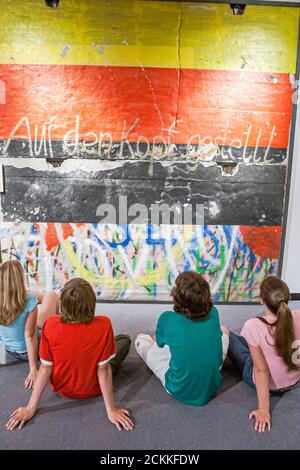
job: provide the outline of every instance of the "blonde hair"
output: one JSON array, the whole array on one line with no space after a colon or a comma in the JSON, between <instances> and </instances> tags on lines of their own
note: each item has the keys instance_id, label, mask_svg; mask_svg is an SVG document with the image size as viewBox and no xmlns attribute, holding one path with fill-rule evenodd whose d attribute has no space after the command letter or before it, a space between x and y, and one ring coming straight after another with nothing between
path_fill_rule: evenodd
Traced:
<instances>
[{"instance_id":1,"label":"blonde hair","mask_svg":"<svg viewBox=\"0 0 300 470\"><path fill-rule=\"evenodd\" d=\"M27 295L25 283L24 271L20 262L18 261L11 260L3 263L0 267L0 324L7 326L14 322L15 319L25 306L27 299Z\"/></svg>"}]
</instances>

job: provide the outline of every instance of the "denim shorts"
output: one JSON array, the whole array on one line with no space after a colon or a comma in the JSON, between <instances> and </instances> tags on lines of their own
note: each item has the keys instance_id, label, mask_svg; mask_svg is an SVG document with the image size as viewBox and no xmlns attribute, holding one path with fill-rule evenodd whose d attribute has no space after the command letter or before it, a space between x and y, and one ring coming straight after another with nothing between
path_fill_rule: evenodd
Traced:
<instances>
[{"instance_id":1,"label":"denim shorts","mask_svg":"<svg viewBox=\"0 0 300 470\"><path fill-rule=\"evenodd\" d=\"M27 361L29 360L27 351L25 352L19 352L5 348L6 352L8 356L13 358L17 360L23 361ZM37 327L38 348L39 347L41 336L41 329Z\"/></svg>"},{"instance_id":2,"label":"denim shorts","mask_svg":"<svg viewBox=\"0 0 300 470\"><path fill-rule=\"evenodd\" d=\"M10 350L6 348L6 351L7 355L17 360L24 361L28 361L28 354L27 352L19 353L20 352Z\"/></svg>"}]
</instances>

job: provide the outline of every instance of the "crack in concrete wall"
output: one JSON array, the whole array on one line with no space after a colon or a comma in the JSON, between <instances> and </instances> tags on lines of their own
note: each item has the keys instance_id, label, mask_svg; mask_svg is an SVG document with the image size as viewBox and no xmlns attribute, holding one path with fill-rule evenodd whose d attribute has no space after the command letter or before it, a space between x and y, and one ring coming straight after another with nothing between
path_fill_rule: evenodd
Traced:
<instances>
[{"instance_id":1,"label":"crack in concrete wall","mask_svg":"<svg viewBox=\"0 0 300 470\"><path fill-rule=\"evenodd\" d=\"M176 128L178 120L179 110L180 91L181 83L182 70L181 53L181 36L183 21L183 11L182 2L180 2L179 5L179 20L178 24L177 43L178 65L178 80L177 85L178 89L177 98L177 107L175 121L175 126L174 130L176 133Z\"/></svg>"},{"instance_id":2,"label":"crack in concrete wall","mask_svg":"<svg viewBox=\"0 0 300 470\"><path fill-rule=\"evenodd\" d=\"M142 63L140 61L140 65L144 74L146 81L148 82L151 93L153 95L154 105L154 106L157 111L158 115L162 128L166 127L165 126L165 125L162 118L161 112L159 108L157 99L155 91L152 84L151 80L146 72L146 71Z\"/></svg>"}]
</instances>

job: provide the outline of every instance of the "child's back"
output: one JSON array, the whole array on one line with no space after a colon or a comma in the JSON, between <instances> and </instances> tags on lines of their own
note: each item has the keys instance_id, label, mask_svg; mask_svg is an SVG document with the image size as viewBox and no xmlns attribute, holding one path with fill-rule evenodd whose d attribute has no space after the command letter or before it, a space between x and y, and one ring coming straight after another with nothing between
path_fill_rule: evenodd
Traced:
<instances>
[{"instance_id":1,"label":"child's back","mask_svg":"<svg viewBox=\"0 0 300 470\"><path fill-rule=\"evenodd\" d=\"M177 399L187 404L196 405L201 406L208 402L211 397L216 393L222 382L222 376L220 370L223 361L222 340L222 332L220 328L219 316L217 310L214 306L207 317L203 321L194 322L181 313L171 312L173 311L163 313L160 318L157 326L156 335L156 340L159 347L169 346L171 356L168 370L165 376L165 388Z\"/></svg>"},{"instance_id":2,"label":"child's back","mask_svg":"<svg viewBox=\"0 0 300 470\"><path fill-rule=\"evenodd\" d=\"M148 335L140 334L136 339L135 344L138 352L150 368L161 381L167 391L173 396L184 403L197 406L205 405L214 395L222 383L222 377L220 369L227 352L229 340L225 328L220 326L218 311L212 304L209 285L200 274L191 271L182 273L177 277L172 293L174 301L174 311L164 312L159 319L155 335L156 341Z\"/></svg>"},{"instance_id":3,"label":"child's back","mask_svg":"<svg viewBox=\"0 0 300 470\"><path fill-rule=\"evenodd\" d=\"M28 293L25 305L21 311L11 323L7 325L0 324L0 339L5 343L6 351L17 352L20 354L25 353L27 349L24 332L28 314L32 312L36 306L38 301L34 294Z\"/></svg>"},{"instance_id":4,"label":"child's back","mask_svg":"<svg viewBox=\"0 0 300 470\"><path fill-rule=\"evenodd\" d=\"M48 319L44 325L40 349L40 354L41 362L46 365L53 365L51 379L51 383L53 390L66 397L73 398L86 398L100 395L101 392L97 375L97 367L103 365L114 357L115 353L115 348L114 337L111 322L107 317L101 316L93 318L89 323L82 323L78 322L68 323L61 322L61 317L57 315Z\"/></svg>"}]
</instances>

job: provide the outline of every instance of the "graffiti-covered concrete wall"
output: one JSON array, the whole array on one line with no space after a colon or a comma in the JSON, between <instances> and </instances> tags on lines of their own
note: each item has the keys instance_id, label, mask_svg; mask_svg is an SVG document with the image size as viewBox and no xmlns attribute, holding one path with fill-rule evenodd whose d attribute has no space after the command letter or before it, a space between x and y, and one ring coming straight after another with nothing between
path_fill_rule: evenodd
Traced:
<instances>
[{"instance_id":1,"label":"graffiti-covered concrete wall","mask_svg":"<svg viewBox=\"0 0 300 470\"><path fill-rule=\"evenodd\" d=\"M174 279L181 270L195 269L210 279L215 299L220 301L257 300L259 282L267 274L277 272L286 181L289 138L291 122L293 85L295 80L299 8L247 6L244 16L233 16L229 5L129 0L90 0L86 2L62 0L57 11L46 8L43 1L0 0L1 11L0 24L0 159L4 169L4 191L1 196L1 221L0 230L2 259L19 257L25 266L29 286L44 285L48 288L61 286L70 276L82 276L93 283L99 298L114 299L167 300ZM131 223L118 225L99 223L99 204L118 206L119 196L126 196L128 205L179 204L204 205L204 223L192 226L135 224Z\"/></svg>"}]
</instances>

